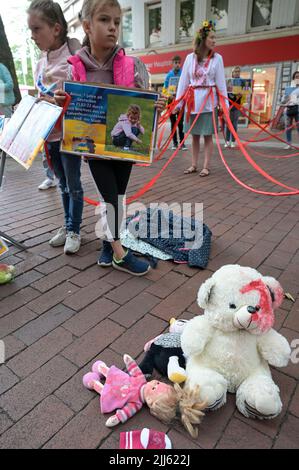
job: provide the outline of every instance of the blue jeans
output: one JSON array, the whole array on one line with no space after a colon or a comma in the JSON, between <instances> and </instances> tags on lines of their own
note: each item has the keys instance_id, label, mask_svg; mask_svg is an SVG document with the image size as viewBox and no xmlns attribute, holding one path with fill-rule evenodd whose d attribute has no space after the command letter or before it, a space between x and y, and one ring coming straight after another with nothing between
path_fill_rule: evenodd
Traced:
<instances>
[{"instance_id":1,"label":"blue jeans","mask_svg":"<svg viewBox=\"0 0 299 470\"><path fill-rule=\"evenodd\" d=\"M82 221L83 205L83 191L81 183L81 158L77 156L60 152L60 141L56 142L48 143L49 152L55 175L59 180L59 184L61 191L65 217L65 225L68 232L80 233L80 226Z\"/></svg>"},{"instance_id":2,"label":"blue jeans","mask_svg":"<svg viewBox=\"0 0 299 470\"><path fill-rule=\"evenodd\" d=\"M237 132L238 128L238 122L240 114L241 114L239 110L235 108L232 108L230 111L230 118L232 122L232 124L236 132ZM227 125L226 128L226 141L228 142L233 141L231 142L235 142L235 138L233 134L230 131Z\"/></svg>"},{"instance_id":3,"label":"blue jeans","mask_svg":"<svg viewBox=\"0 0 299 470\"><path fill-rule=\"evenodd\" d=\"M133 140L126 136L125 132L122 132L118 135L113 137L113 145L117 146L118 147L131 147ZM133 134L134 134L137 138L140 133L140 129L137 127L132 127L131 130Z\"/></svg>"},{"instance_id":4,"label":"blue jeans","mask_svg":"<svg viewBox=\"0 0 299 470\"><path fill-rule=\"evenodd\" d=\"M296 117L296 115L292 116L285 115L285 124L286 128L288 128L297 122L297 131L299 135L299 112ZM289 145L290 144L292 143L292 128L286 130L286 139Z\"/></svg>"},{"instance_id":5,"label":"blue jeans","mask_svg":"<svg viewBox=\"0 0 299 470\"><path fill-rule=\"evenodd\" d=\"M51 180L54 180L55 176L54 171L49 167L47 159L45 154L43 154L43 160L42 158L43 167L44 167L47 178Z\"/></svg>"}]
</instances>

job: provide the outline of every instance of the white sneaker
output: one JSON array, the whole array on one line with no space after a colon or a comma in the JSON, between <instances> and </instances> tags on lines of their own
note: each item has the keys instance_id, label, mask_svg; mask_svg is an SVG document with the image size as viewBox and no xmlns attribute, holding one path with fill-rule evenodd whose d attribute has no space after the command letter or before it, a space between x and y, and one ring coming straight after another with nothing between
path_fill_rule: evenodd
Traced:
<instances>
[{"instance_id":1,"label":"white sneaker","mask_svg":"<svg viewBox=\"0 0 299 470\"><path fill-rule=\"evenodd\" d=\"M287 150L291 149L291 145L287 144L289 145L284 146L284 149Z\"/></svg>"},{"instance_id":2,"label":"white sneaker","mask_svg":"<svg viewBox=\"0 0 299 470\"><path fill-rule=\"evenodd\" d=\"M64 248L64 253L67 254L73 254L79 251L81 243L81 239L80 235L73 232L69 232L68 234L67 232L66 240Z\"/></svg>"},{"instance_id":3,"label":"white sneaker","mask_svg":"<svg viewBox=\"0 0 299 470\"><path fill-rule=\"evenodd\" d=\"M233 141L231 144L231 148L235 148L236 146L236 145Z\"/></svg>"},{"instance_id":4,"label":"white sneaker","mask_svg":"<svg viewBox=\"0 0 299 470\"><path fill-rule=\"evenodd\" d=\"M43 183L37 188L40 190L46 190L57 186L57 182L54 180L47 178L47 179L43 181Z\"/></svg>"},{"instance_id":5,"label":"white sneaker","mask_svg":"<svg viewBox=\"0 0 299 470\"><path fill-rule=\"evenodd\" d=\"M130 149L130 147L124 147L123 150L125 151L129 151Z\"/></svg>"},{"instance_id":6,"label":"white sneaker","mask_svg":"<svg viewBox=\"0 0 299 470\"><path fill-rule=\"evenodd\" d=\"M64 226L60 228L56 234L49 242L49 244L53 247L57 247L62 246L65 244L67 235L66 228L65 226Z\"/></svg>"},{"instance_id":7,"label":"white sneaker","mask_svg":"<svg viewBox=\"0 0 299 470\"><path fill-rule=\"evenodd\" d=\"M230 146L230 142L226 142L224 145L224 148L229 148Z\"/></svg>"}]
</instances>

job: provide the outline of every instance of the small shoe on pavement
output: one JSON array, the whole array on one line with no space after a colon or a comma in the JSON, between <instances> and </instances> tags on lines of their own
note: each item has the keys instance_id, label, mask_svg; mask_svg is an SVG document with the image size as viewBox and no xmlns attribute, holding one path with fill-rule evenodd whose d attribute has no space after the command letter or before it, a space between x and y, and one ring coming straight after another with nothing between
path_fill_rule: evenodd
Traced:
<instances>
[{"instance_id":1,"label":"small shoe on pavement","mask_svg":"<svg viewBox=\"0 0 299 470\"><path fill-rule=\"evenodd\" d=\"M112 266L113 254L113 250L110 242L103 240L103 245L101 253L99 258L97 264L102 267L110 267Z\"/></svg>"},{"instance_id":2,"label":"small shoe on pavement","mask_svg":"<svg viewBox=\"0 0 299 470\"><path fill-rule=\"evenodd\" d=\"M287 150L291 149L291 145L289 144L283 147L285 148L283 149Z\"/></svg>"},{"instance_id":3,"label":"small shoe on pavement","mask_svg":"<svg viewBox=\"0 0 299 470\"><path fill-rule=\"evenodd\" d=\"M48 178L42 182L38 188L40 190L47 190L51 188L53 188L57 186L57 182L55 180Z\"/></svg>"},{"instance_id":4,"label":"small shoe on pavement","mask_svg":"<svg viewBox=\"0 0 299 470\"><path fill-rule=\"evenodd\" d=\"M173 144L172 146L172 150L176 150L178 148L178 144Z\"/></svg>"},{"instance_id":5,"label":"small shoe on pavement","mask_svg":"<svg viewBox=\"0 0 299 470\"><path fill-rule=\"evenodd\" d=\"M148 263L138 259L136 256L135 257L129 249L126 255L120 261L116 260L114 256L113 257L112 265L115 269L126 272L135 276L142 276L147 274L151 268Z\"/></svg>"},{"instance_id":6,"label":"small shoe on pavement","mask_svg":"<svg viewBox=\"0 0 299 470\"><path fill-rule=\"evenodd\" d=\"M207 168L203 168L200 173L199 176L204 177L206 177L210 175L210 170Z\"/></svg>"},{"instance_id":7,"label":"small shoe on pavement","mask_svg":"<svg viewBox=\"0 0 299 470\"><path fill-rule=\"evenodd\" d=\"M236 146L236 145L233 141L231 144L231 148L235 148Z\"/></svg>"},{"instance_id":8,"label":"small shoe on pavement","mask_svg":"<svg viewBox=\"0 0 299 470\"><path fill-rule=\"evenodd\" d=\"M67 254L73 254L78 252L80 248L81 244L81 239L80 235L73 232L68 232L66 237L66 241L64 247L64 253Z\"/></svg>"},{"instance_id":9,"label":"small shoe on pavement","mask_svg":"<svg viewBox=\"0 0 299 470\"><path fill-rule=\"evenodd\" d=\"M182 144L181 150L182 149L183 151L187 151L188 149L185 144Z\"/></svg>"},{"instance_id":10,"label":"small shoe on pavement","mask_svg":"<svg viewBox=\"0 0 299 470\"><path fill-rule=\"evenodd\" d=\"M50 239L49 244L53 247L59 247L65 245L67 233L65 225L58 230L58 232Z\"/></svg>"},{"instance_id":11,"label":"small shoe on pavement","mask_svg":"<svg viewBox=\"0 0 299 470\"><path fill-rule=\"evenodd\" d=\"M224 145L224 148L229 148L231 146L230 142L226 142Z\"/></svg>"},{"instance_id":12,"label":"small shoe on pavement","mask_svg":"<svg viewBox=\"0 0 299 470\"><path fill-rule=\"evenodd\" d=\"M189 174L196 173L197 171L197 167L196 167L192 165L192 166L185 170L184 169L184 174Z\"/></svg>"}]
</instances>

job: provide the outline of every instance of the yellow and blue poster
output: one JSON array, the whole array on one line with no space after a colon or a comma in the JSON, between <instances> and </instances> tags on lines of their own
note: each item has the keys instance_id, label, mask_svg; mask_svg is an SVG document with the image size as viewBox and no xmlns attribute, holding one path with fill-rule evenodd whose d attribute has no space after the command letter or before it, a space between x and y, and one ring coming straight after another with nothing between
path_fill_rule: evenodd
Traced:
<instances>
[{"instance_id":1,"label":"yellow and blue poster","mask_svg":"<svg viewBox=\"0 0 299 470\"><path fill-rule=\"evenodd\" d=\"M88 83L64 82L64 90L73 98L64 116L63 125L63 141L60 149L64 152L96 158L105 158L148 163L152 163L154 148L158 118L155 103L159 96L157 93L145 90L122 88L111 85L99 85Z\"/></svg>"}]
</instances>

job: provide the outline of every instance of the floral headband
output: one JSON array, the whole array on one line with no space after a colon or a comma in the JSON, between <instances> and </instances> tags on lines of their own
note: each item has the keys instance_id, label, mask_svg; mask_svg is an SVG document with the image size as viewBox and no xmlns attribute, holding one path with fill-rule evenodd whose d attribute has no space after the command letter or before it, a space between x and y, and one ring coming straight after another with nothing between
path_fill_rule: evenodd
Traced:
<instances>
[{"instance_id":1,"label":"floral headband","mask_svg":"<svg viewBox=\"0 0 299 470\"><path fill-rule=\"evenodd\" d=\"M199 40L206 37L209 33L211 31L216 31L216 22L211 20L209 21L208 22L207 20L203 22L202 25L201 29L198 30L196 34L196 39Z\"/></svg>"}]
</instances>

